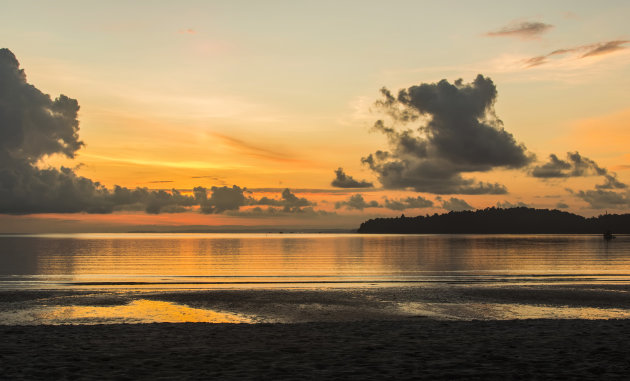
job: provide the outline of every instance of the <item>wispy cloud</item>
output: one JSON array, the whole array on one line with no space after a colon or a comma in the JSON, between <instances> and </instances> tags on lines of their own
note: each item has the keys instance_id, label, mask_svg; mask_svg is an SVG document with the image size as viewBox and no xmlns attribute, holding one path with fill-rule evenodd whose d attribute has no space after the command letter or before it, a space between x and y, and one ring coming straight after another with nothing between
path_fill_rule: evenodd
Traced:
<instances>
[{"instance_id":1,"label":"wispy cloud","mask_svg":"<svg viewBox=\"0 0 630 381\"><path fill-rule=\"evenodd\" d=\"M177 32L180 34L195 34L197 33L196 30L195 30L191 28L187 28L185 29L181 29Z\"/></svg>"},{"instance_id":2,"label":"wispy cloud","mask_svg":"<svg viewBox=\"0 0 630 381\"><path fill-rule=\"evenodd\" d=\"M614 40L612 41L602 42L593 44L583 45L571 48L557 49L547 54L534 57L524 60L525 67L529 68L549 63L553 60L564 59L581 59L589 57L599 56L609 54L621 50L627 49L626 44L630 43L630 40Z\"/></svg>"},{"instance_id":3,"label":"wispy cloud","mask_svg":"<svg viewBox=\"0 0 630 381\"><path fill-rule=\"evenodd\" d=\"M497 30L486 33L486 36L495 37L516 37L524 39L528 39L539 38L543 34L553 28L553 25L540 22L522 22L518 23L513 23Z\"/></svg>"},{"instance_id":4,"label":"wispy cloud","mask_svg":"<svg viewBox=\"0 0 630 381\"><path fill-rule=\"evenodd\" d=\"M303 162L303 161L286 152L280 152L246 142L240 139L217 133L213 133L213 136L221 140L223 144L243 154L243 155L280 162Z\"/></svg>"}]
</instances>

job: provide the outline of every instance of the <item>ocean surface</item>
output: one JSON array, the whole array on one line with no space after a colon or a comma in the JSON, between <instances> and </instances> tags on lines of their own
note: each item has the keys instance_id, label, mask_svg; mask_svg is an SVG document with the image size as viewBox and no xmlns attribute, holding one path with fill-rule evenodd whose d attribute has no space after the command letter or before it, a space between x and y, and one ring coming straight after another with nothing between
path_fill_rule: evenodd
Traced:
<instances>
[{"instance_id":1,"label":"ocean surface","mask_svg":"<svg viewBox=\"0 0 630 381\"><path fill-rule=\"evenodd\" d=\"M171 322L226 322L239 323L288 322L421 317L470 320L475 319L569 318L592 319L630 318L630 236L620 236L607 242L601 235L369 235L347 234L75 234L71 235L0 235L0 324L93 324Z\"/></svg>"},{"instance_id":2,"label":"ocean surface","mask_svg":"<svg viewBox=\"0 0 630 381\"><path fill-rule=\"evenodd\" d=\"M599 235L371 235L337 234L66 234L56 235L0 236L0 289L72 289L143 288L176 289L207 288L296 287L385 286L389 285L439 283L477 284L484 283L519 284L568 282L626 283L630 281L630 236L620 236L608 242Z\"/></svg>"}]
</instances>

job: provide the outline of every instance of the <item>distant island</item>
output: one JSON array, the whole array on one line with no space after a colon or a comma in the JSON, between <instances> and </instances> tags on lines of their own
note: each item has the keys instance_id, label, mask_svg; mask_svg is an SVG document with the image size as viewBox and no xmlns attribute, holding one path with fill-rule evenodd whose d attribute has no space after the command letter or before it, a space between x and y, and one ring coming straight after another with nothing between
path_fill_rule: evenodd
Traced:
<instances>
[{"instance_id":1,"label":"distant island","mask_svg":"<svg viewBox=\"0 0 630 381\"><path fill-rule=\"evenodd\" d=\"M412 217L405 217L403 213L400 217L371 219L361 223L357 233L439 234L602 234L608 231L618 234L630 234L630 214L607 214L588 218L571 213L558 210L538 209L523 207L508 208L506 209L493 207L474 211L463 211Z\"/></svg>"}]
</instances>

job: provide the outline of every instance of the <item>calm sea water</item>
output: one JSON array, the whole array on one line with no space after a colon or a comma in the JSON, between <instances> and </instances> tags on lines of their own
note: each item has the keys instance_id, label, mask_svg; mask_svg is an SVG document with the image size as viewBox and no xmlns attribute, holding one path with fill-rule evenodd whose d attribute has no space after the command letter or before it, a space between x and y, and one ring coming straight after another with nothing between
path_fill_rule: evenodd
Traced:
<instances>
[{"instance_id":1,"label":"calm sea water","mask_svg":"<svg viewBox=\"0 0 630 381\"><path fill-rule=\"evenodd\" d=\"M630 281L630 236L620 236L610 242L597 235L376 235L327 234L78 234L70 235L0 236L0 289L129 288L215 288L373 286L433 283L570 283L625 283Z\"/></svg>"}]
</instances>

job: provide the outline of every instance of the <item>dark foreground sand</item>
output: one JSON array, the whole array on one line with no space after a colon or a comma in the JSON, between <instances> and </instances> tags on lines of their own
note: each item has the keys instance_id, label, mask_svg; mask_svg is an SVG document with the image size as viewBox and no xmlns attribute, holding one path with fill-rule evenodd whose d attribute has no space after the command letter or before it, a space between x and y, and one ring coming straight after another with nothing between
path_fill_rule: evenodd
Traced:
<instances>
[{"instance_id":1,"label":"dark foreground sand","mask_svg":"<svg viewBox=\"0 0 630 381\"><path fill-rule=\"evenodd\" d=\"M296 379L591 379L626 379L630 373L630 320L605 320L438 321L427 319L408 319L401 321L328 322L284 324L211 324L201 323L73 326L0 326L0 379L32 379Z\"/></svg>"}]
</instances>

